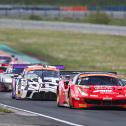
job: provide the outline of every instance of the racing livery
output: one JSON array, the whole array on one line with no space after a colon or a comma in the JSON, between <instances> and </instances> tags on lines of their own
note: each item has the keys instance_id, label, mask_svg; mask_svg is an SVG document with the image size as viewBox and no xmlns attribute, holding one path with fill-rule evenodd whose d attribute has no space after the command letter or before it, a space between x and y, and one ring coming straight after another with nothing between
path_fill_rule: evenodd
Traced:
<instances>
[{"instance_id":1,"label":"racing livery","mask_svg":"<svg viewBox=\"0 0 126 126\"><path fill-rule=\"evenodd\" d=\"M16 79L16 83L13 83L13 87L12 98L21 99L26 99L24 98L33 99L40 99L55 100L56 98L56 91L59 80L59 70L57 68L49 66L44 67L46 66L36 65L32 65L34 66L29 66L26 68L25 68L23 73L22 76L21 76Z\"/></svg>"},{"instance_id":2,"label":"racing livery","mask_svg":"<svg viewBox=\"0 0 126 126\"><path fill-rule=\"evenodd\" d=\"M61 80L57 89L57 106L66 106L72 108L86 108L98 106L113 106L122 107L126 108L126 86L124 82L120 79L119 79L115 73L105 72L83 72L85 73L81 73L74 76L69 82L64 79Z\"/></svg>"},{"instance_id":3,"label":"racing livery","mask_svg":"<svg viewBox=\"0 0 126 126\"><path fill-rule=\"evenodd\" d=\"M25 66L26 68L27 64L12 64L14 65L9 65L6 70L5 72L0 74L0 91L11 91L12 89L12 82L14 77L17 77L23 70Z\"/></svg>"}]
</instances>

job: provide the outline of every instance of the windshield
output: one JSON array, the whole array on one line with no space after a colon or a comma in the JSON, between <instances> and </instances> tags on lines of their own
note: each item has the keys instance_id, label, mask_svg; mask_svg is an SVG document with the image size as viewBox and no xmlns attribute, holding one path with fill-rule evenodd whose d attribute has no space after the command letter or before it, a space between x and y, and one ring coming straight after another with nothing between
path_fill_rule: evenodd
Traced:
<instances>
[{"instance_id":1,"label":"windshield","mask_svg":"<svg viewBox=\"0 0 126 126\"><path fill-rule=\"evenodd\" d=\"M55 78L59 77L59 72L55 71L48 70L44 70L43 73L44 77L57 77Z\"/></svg>"},{"instance_id":2,"label":"windshield","mask_svg":"<svg viewBox=\"0 0 126 126\"><path fill-rule=\"evenodd\" d=\"M40 77L42 77L42 75L45 77L50 77L59 78L59 72L58 71L46 70L34 70L36 71L31 71L36 74Z\"/></svg>"},{"instance_id":3,"label":"windshield","mask_svg":"<svg viewBox=\"0 0 126 126\"><path fill-rule=\"evenodd\" d=\"M28 73L27 76L27 78L38 78L38 75L34 73Z\"/></svg>"},{"instance_id":4,"label":"windshield","mask_svg":"<svg viewBox=\"0 0 126 126\"><path fill-rule=\"evenodd\" d=\"M113 86L125 86L125 83L124 83L119 79L113 77L101 76L91 76L87 77L79 78L77 82L78 85L98 85Z\"/></svg>"}]
</instances>

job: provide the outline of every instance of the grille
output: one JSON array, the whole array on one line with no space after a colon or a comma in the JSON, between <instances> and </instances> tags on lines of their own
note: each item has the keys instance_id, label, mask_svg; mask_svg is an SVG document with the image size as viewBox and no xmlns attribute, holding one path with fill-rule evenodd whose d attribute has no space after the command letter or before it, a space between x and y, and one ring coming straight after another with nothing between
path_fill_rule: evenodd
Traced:
<instances>
[{"instance_id":1,"label":"grille","mask_svg":"<svg viewBox=\"0 0 126 126\"><path fill-rule=\"evenodd\" d=\"M85 99L85 102L88 104L101 105L121 105L126 104L126 100L112 100L114 101L108 100L97 100L89 99Z\"/></svg>"},{"instance_id":2,"label":"grille","mask_svg":"<svg viewBox=\"0 0 126 126\"><path fill-rule=\"evenodd\" d=\"M114 103L112 104L118 105L122 104L126 104L126 100L117 100L112 102Z\"/></svg>"},{"instance_id":3,"label":"grille","mask_svg":"<svg viewBox=\"0 0 126 126\"><path fill-rule=\"evenodd\" d=\"M101 102L103 103L101 104L106 105L112 105L112 101L106 100L105 100Z\"/></svg>"},{"instance_id":4,"label":"grille","mask_svg":"<svg viewBox=\"0 0 126 126\"><path fill-rule=\"evenodd\" d=\"M38 92L34 93L32 98L35 99L49 100L56 100L56 93L49 92L45 92L41 91L43 92Z\"/></svg>"},{"instance_id":5,"label":"grille","mask_svg":"<svg viewBox=\"0 0 126 126\"><path fill-rule=\"evenodd\" d=\"M88 104L97 104L97 105L101 104L102 101L98 100L86 99L85 98L85 102Z\"/></svg>"}]
</instances>

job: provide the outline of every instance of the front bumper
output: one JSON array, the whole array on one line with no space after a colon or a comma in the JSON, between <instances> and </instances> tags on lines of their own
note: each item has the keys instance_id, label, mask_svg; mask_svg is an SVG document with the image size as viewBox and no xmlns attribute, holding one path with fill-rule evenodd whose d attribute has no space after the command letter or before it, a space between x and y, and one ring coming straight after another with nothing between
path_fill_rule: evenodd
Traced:
<instances>
[{"instance_id":1,"label":"front bumper","mask_svg":"<svg viewBox=\"0 0 126 126\"><path fill-rule=\"evenodd\" d=\"M74 98L72 98L72 101L74 108L83 108L98 107L119 107L126 108L126 98L120 99L115 99L111 100L113 99L109 100L111 99L105 100L100 99L86 98L78 98L81 100L78 100Z\"/></svg>"},{"instance_id":2,"label":"front bumper","mask_svg":"<svg viewBox=\"0 0 126 126\"><path fill-rule=\"evenodd\" d=\"M38 91L40 92L44 92L48 93L49 92L56 93L56 89L58 88L54 87L56 88L47 87L49 88L42 88Z\"/></svg>"},{"instance_id":3,"label":"front bumper","mask_svg":"<svg viewBox=\"0 0 126 126\"><path fill-rule=\"evenodd\" d=\"M56 100L56 93L50 92L46 92L43 91L39 92L35 92L32 97L32 99L36 99L47 100Z\"/></svg>"},{"instance_id":4,"label":"front bumper","mask_svg":"<svg viewBox=\"0 0 126 126\"><path fill-rule=\"evenodd\" d=\"M36 91L28 90L26 94L26 98L30 99L34 99L38 100L36 99L41 100L56 100L56 93L48 91L49 92L41 91Z\"/></svg>"}]
</instances>

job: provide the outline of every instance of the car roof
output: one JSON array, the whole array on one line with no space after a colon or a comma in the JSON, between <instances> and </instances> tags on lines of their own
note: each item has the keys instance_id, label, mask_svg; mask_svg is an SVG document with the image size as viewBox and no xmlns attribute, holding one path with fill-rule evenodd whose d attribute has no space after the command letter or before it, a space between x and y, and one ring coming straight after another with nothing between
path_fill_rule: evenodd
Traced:
<instances>
[{"instance_id":1,"label":"car roof","mask_svg":"<svg viewBox=\"0 0 126 126\"><path fill-rule=\"evenodd\" d=\"M101 76L112 77L117 78L117 75L116 74L108 73L104 73L106 74L102 73L92 73L88 74L90 73L84 74L86 73L83 74L82 72L79 77L83 77L92 76Z\"/></svg>"},{"instance_id":2,"label":"car roof","mask_svg":"<svg viewBox=\"0 0 126 126\"><path fill-rule=\"evenodd\" d=\"M47 70L56 71L60 71L54 67L47 67L36 65L32 66L30 66L26 68L25 67L25 71L29 71L40 70Z\"/></svg>"}]
</instances>

